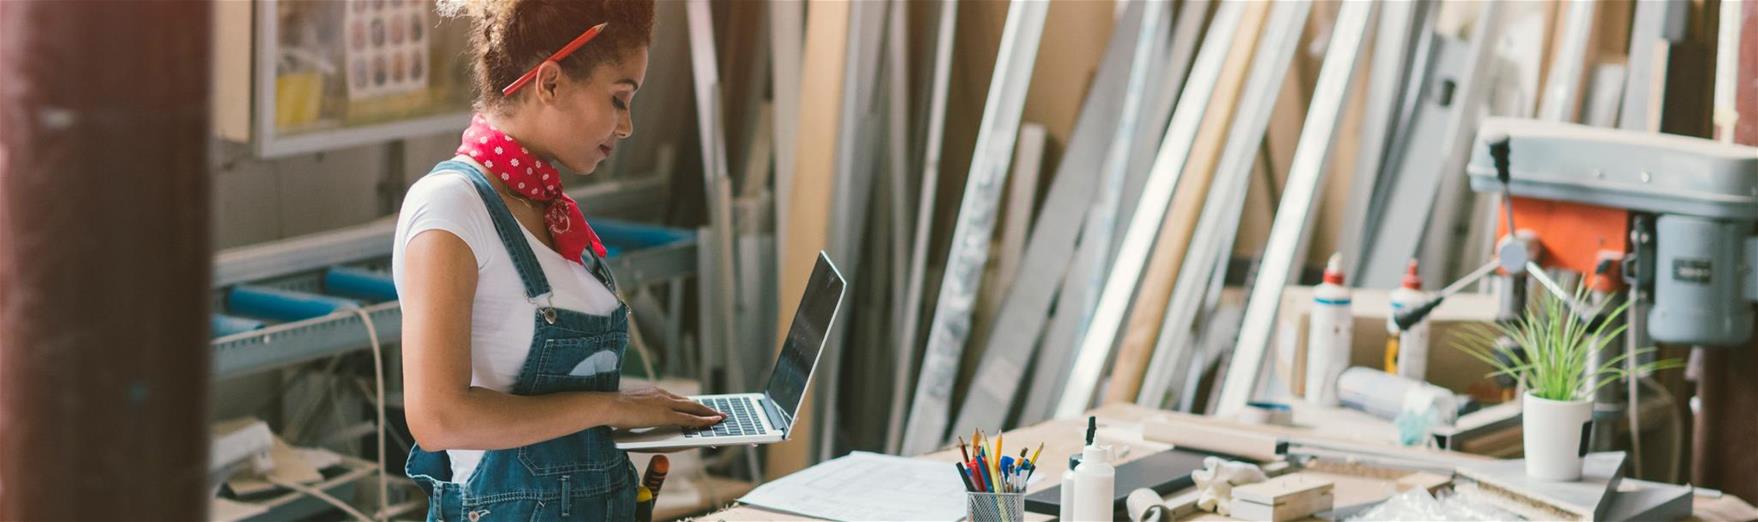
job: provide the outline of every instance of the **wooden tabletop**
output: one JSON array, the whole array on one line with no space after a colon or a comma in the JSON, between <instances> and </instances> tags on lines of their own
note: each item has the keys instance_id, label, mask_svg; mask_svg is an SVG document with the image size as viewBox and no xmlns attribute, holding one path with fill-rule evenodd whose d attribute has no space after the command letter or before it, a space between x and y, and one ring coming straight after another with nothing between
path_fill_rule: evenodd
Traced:
<instances>
[{"instance_id":1,"label":"wooden tabletop","mask_svg":"<svg viewBox=\"0 0 1758 522\"><path fill-rule=\"evenodd\" d=\"M1121 453L1119 463L1126 463L1169 448L1166 444L1143 440L1140 436L1140 421L1152 416L1170 416L1174 421L1246 429L1275 435L1350 445L1373 446L1377 451L1473 460L1487 458L1463 453L1415 448L1403 448L1388 444L1386 435L1368 427L1366 420L1346 415L1297 415L1297 427L1248 425L1228 420L1163 411L1129 404L1112 404L1088 412L1099 419L1099 442L1112 445ZM1007 447L1036 447L1041 441L1045 446L1037 476L1043 477L1027 488L1030 493L1056 486L1066 470L1067 456L1078 452L1083 444L1086 422L1084 418L1054 420L1005 432ZM1335 490L1339 506L1383 499L1396 492L1392 480L1357 478L1338 476ZM1758 516L1752 506L1733 496L1711 498L1699 496L1695 500L1695 520L1747 520ZM755 521L812 519L750 506L738 505L704 516L702 520ZM952 447L918 457L929 460L955 462L960 458L958 448ZM1227 520L1210 513L1198 512L1184 520ZM1030 514L1027 520L1051 520L1048 516ZM1167 498L1178 496L1181 492L1175 492Z\"/></svg>"}]
</instances>

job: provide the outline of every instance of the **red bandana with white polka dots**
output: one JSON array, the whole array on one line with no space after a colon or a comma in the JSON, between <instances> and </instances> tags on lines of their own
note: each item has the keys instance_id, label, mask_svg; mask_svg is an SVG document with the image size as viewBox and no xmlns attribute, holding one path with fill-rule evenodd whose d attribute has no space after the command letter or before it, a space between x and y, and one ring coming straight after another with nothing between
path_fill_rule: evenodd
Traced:
<instances>
[{"instance_id":1,"label":"red bandana with white polka dots","mask_svg":"<svg viewBox=\"0 0 1758 522\"><path fill-rule=\"evenodd\" d=\"M465 130L456 154L467 155L479 163L517 195L535 201L549 203L544 217L557 249L565 258L575 262L582 262L583 250L589 246L600 259L606 256L606 251L600 239L586 221L576 202L562 191L560 174L555 167L537 158L510 136L495 128L479 113L473 117L470 127Z\"/></svg>"}]
</instances>

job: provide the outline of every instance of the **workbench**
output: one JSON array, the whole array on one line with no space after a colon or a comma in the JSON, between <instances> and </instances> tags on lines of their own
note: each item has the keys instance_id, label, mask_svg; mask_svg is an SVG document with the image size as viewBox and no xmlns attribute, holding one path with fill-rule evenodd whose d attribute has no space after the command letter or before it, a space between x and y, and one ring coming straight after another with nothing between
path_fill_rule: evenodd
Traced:
<instances>
[{"instance_id":1,"label":"workbench","mask_svg":"<svg viewBox=\"0 0 1758 522\"><path fill-rule=\"evenodd\" d=\"M1343 428L1358 421L1345 415L1297 417L1295 427L1244 424L1226 420L1151 409L1130 404L1111 404L1088 413L1099 418L1099 442L1127 449L1119 461L1125 463L1164 450L1168 445L1141 439L1141 421L1153 417L1169 418L1171 422L1244 429L1281 437L1293 437L1350 446L1372 446L1387 452L1439 459L1463 461L1489 460L1483 456L1447 451L1397 447L1390 444L1384 434L1371 430L1352 430ZM1045 444L1038 475L1043 477L1028 488L1028 493L1055 487L1066 470L1066 457L1079 451L1085 431L1085 418L1054 420L1005 432L1008 443L1034 447L1040 442ZM1395 480L1358 476L1333 475L1335 505L1344 506L1383 500L1396 492ZM1694 501L1694 519L1714 521L1729 520L1749 520L1758 516L1758 510L1737 497L1727 495L1714 498L1699 496ZM749 506L735 505L724 510L704 516L703 520L753 521L811 519ZM958 460L958 448L951 447L918 458L951 463ZM1182 520L1229 520L1212 513L1199 512ZM1028 520L1052 520L1049 516L1028 513ZM1169 500L1186 492L1177 491L1165 496Z\"/></svg>"}]
</instances>

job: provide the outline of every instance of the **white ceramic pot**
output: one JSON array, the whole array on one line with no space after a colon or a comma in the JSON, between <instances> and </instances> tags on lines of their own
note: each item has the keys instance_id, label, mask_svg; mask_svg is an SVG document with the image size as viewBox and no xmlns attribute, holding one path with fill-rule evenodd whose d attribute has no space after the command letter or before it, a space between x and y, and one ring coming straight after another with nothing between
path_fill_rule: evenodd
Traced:
<instances>
[{"instance_id":1,"label":"white ceramic pot","mask_svg":"<svg viewBox=\"0 0 1758 522\"><path fill-rule=\"evenodd\" d=\"M1522 399L1522 418L1526 473L1530 478L1553 481L1574 481L1580 478L1582 470L1582 459L1585 454L1591 428L1592 404L1589 400L1559 401L1540 398L1528 393Z\"/></svg>"}]
</instances>

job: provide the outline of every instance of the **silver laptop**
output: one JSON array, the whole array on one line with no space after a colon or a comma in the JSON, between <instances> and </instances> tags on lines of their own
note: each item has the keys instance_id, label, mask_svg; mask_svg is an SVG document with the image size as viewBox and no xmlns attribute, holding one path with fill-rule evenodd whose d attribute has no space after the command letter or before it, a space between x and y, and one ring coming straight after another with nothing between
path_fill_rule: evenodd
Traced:
<instances>
[{"instance_id":1,"label":"silver laptop","mask_svg":"<svg viewBox=\"0 0 1758 522\"><path fill-rule=\"evenodd\" d=\"M821 251L765 389L762 393L750 393L692 396L691 399L724 413L727 418L715 425L704 429L647 428L622 431L615 434L616 448L626 450L777 443L788 439L803 396L809 385L828 333L836 318L845 289L845 280L826 255Z\"/></svg>"}]
</instances>

